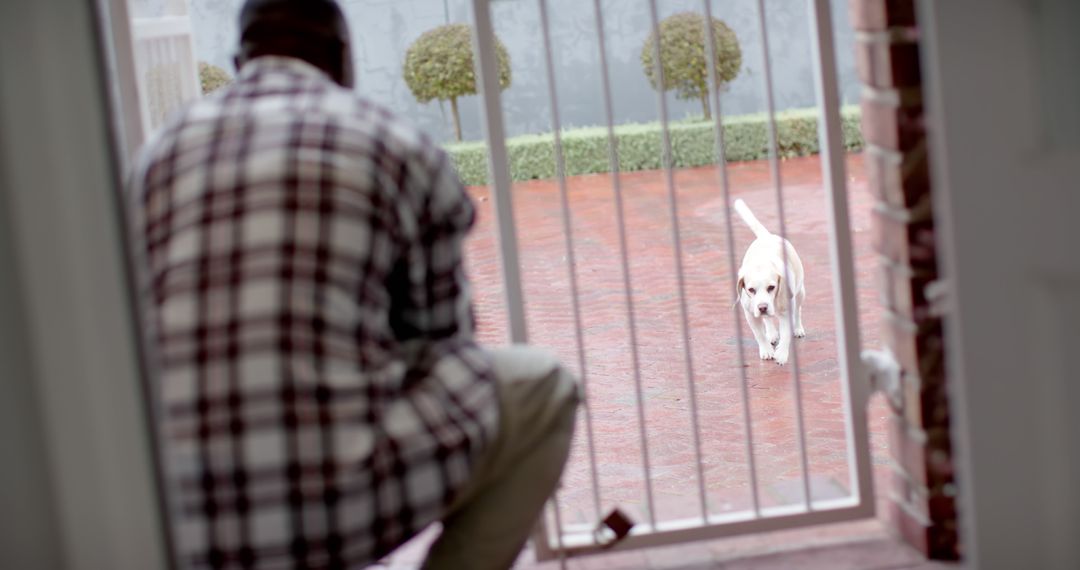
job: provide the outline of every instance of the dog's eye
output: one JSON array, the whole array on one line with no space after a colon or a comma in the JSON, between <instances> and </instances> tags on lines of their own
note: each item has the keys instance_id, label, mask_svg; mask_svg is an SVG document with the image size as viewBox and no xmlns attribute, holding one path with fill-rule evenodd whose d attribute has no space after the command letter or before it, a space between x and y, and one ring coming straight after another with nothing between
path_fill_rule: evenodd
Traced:
<instances>
[{"instance_id":1,"label":"dog's eye","mask_svg":"<svg viewBox=\"0 0 1080 570\"><path fill-rule=\"evenodd\" d=\"M753 288L749 288L748 291L752 295L756 293L756 290Z\"/></svg>"},{"instance_id":2,"label":"dog's eye","mask_svg":"<svg viewBox=\"0 0 1080 570\"><path fill-rule=\"evenodd\" d=\"M767 291L771 293L772 292L775 290L775 286L771 285L769 287L768 285Z\"/></svg>"}]
</instances>

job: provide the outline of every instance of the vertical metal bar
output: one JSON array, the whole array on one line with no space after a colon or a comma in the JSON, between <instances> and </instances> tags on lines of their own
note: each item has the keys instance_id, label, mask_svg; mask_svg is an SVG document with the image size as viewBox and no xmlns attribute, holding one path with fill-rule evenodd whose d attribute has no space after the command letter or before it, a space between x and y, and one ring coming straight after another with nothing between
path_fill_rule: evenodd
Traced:
<instances>
[{"instance_id":1,"label":"vertical metal bar","mask_svg":"<svg viewBox=\"0 0 1080 570\"><path fill-rule=\"evenodd\" d=\"M566 551L564 541L564 531L558 497L557 489L553 494L550 502L553 509L555 521L558 553L559 566L561 570L565 570L567 566L566 563Z\"/></svg>"},{"instance_id":2,"label":"vertical metal bar","mask_svg":"<svg viewBox=\"0 0 1080 570\"><path fill-rule=\"evenodd\" d=\"M709 84L713 99L714 119L714 135L716 143L718 177L723 194L729 270L734 298L738 299L737 280L737 269L734 233L731 212L730 183L728 178L719 81L716 69L716 42L712 22L713 18L710 0L703 0L705 16L705 36L707 44ZM754 454L753 433L745 356L742 346L743 332L740 309L737 303L732 308L737 340L736 351L737 363L740 373L740 389L743 408L743 417L749 480L750 484L753 510L756 516L760 517L760 501L757 480L756 460Z\"/></svg>"},{"instance_id":3,"label":"vertical metal bar","mask_svg":"<svg viewBox=\"0 0 1080 570\"><path fill-rule=\"evenodd\" d=\"M150 109L149 84L147 78L150 60L152 56L149 41L140 35L139 22L132 20L133 46L133 59L135 66L135 99L139 105L140 127L141 131L139 139L140 144L148 138L153 129L153 121Z\"/></svg>"},{"instance_id":4,"label":"vertical metal bar","mask_svg":"<svg viewBox=\"0 0 1080 570\"><path fill-rule=\"evenodd\" d=\"M169 82L169 97L167 113L170 114L175 110L179 108L184 101L184 91L183 66L178 53L178 47L179 37L175 35L170 35L161 38L161 43L164 51L169 73L167 75Z\"/></svg>"},{"instance_id":5,"label":"vertical metal bar","mask_svg":"<svg viewBox=\"0 0 1080 570\"><path fill-rule=\"evenodd\" d=\"M511 343L524 344L528 339L519 262L519 251L513 213L512 189L505 138L493 24L490 9L490 0L472 0L474 25L473 32L475 62L479 89L483 105L482 114L489 159L489 183L493 193L501 257L510 339ZM544 517L539 517L533 541L538 560L549 559L552 555Z\"/></svg>"},{"instance_id":6,"label":"vertical metal bar","mask_svg":"<svg viewBox=\"0 0 1080 570\"><path fill-rule=\"evenodd\" d=\"M668 111L665 92L661 87L657 92L662 135L665 179L667 185L672 232L681 323L681 329L684 347L685 367L689 397L692 435L695 451L700 506L703 522L707 521L708 513L701 445L694 373L685 287L685 280L678 209L678 200L675 188L673 169L674 160L669 127ZM663 85L663 67L661 59L661 43L659 18L656 0L649 0L652 29L655 38L654 45L655 72L658 85Z\"/></svg>"},{"instance_id":7,"label":"vertical metal bar","mask_svg":"<svg viewBox=\"0 0 1080 570\"><path fill-rule=\"evenodd\" d=\"M120 149L120 172L127 172L139 147L144 139L143 120L139 98L138 75L135 50L137 45L133 33L133 25L128 15L127 2L98 3L104 36L112 39L112 58L106 58L106 64L114 81L109 84L114 108L113 119L117 133L121 136Z\"/></svg>"},{"instance_id":8,"label":"vertical metal bar","mask_svg":"<svg viewBox=\"0 0 1080 570\"><path fill-rule=\"evenodd\" d=\"M768 133L770 166L776 192L780 232L781 239L787 241L787 233L782 181L779 166L778 147L775 116L775 105L764 0L758 0L758 20L761 39L764 81L765 85L768 117ZM790 355L792 366L792 384L803 491L804 505L808 511L813 509L810 491L808 461L806 447L800 377L797 346L792 338L790 349ZM789 279L790 272L787 248L782 246L785 279ZM794 311L788 310L789 328L794 329Z\"/></svg>"},{"instance_id":9,"label":"vertical metal bar","mask_svg":"<svg viewBox=\"0 0 1080 570\"><path fill-rule=\"evenodd\" d=\"M185 83L189 86L188 100L202 97L201 82L199 78L198 65L198 61L195 52L193 28L189 18L188 24L185 29L186 33L183 46L183 60L187 71Z\"/></svg>"},{"instance_id":10,"label":"vertical metal bar","mask_svg":"<svg viewBox=\"0 0 1080 570\"><path fill-rule=\"evenodd\" d=\"M161 72L159 76L161 90L159 91L161 104L159 122L159 126L163 125L165 120L169 115L175 105L173 83L173 63L170 51L170 43L167 36L159 36L156 40L160 61L160 68Z\"/></svg>"},{"instance_id":11,"label":"vertical metal bar","mask_svg":"<svg viewBox=\"0 0 1080 570\"><path fill-rule=\"evenodd\" d=\"M492 187L496 213L511 343L527 343L527 331L519 263L519 252L515 225L513 217L512 187L507 157L493 27L489 5L491 0L473 0L474 22L474 49L478 79L483 105L484 126L489 155L489 181Z\"/></svg>"},{"instance_id":12,"label":"vertical metal bar","mask_svg":"<svg viewBox=\"0 0 1080 570\"><path fill-rule=\"evenodd\" d=\"M150 100L152 104L153 122L151 126L155 130L160 127L167 112L167 57L165 56L161 38L156 36L151 42L153 56L151 60L153 64L148 73L153 81L149 82L151 96Z\"/></svg>"},{"instance_id":13,"label":"vertical metal bar","mask_svg":"<svg viewBox=\"0 0 1080 570\"><path fill-rule=\"evenodd\" d=\"M863 368L860 358L860 340L853 254L846 188L845 159L840 112L840 104L830 4L827 0L808 0L808 7L811 13L810 30L815 87L819 106L819 136L824 185L828 190L827 196L832 264L834 275L834 303L840 310L836 313L838 344L843 353L840 359L842 384L845 400L845 427L848 445L848 461L855 469L851 477L852 491L871 514L874 510L873 481L866 407L869 396L869 383L861 372Z\"/></svg>"},{"instance_id":14,"label":"vertical metal bar","mask_svg":"<svg viewBox=\"0 0 1080 570\"><path fill-rule=\"evenodd\" d=\"M617 141L614 129L614 115L612 90L606 48L603 12L600 0L593 0L598 42L605 115L608 138L609 159L611 170L613 192L616 206L616 216L619 238L619 245L630 346L632 370L635 388L638 418L645 482L646 502L651 522L655 529L655 507L653 499L652 484L644 408L644 403L632 281L629 264L629 256L625 218L625 208L623 203Z\"/></svg>"},{"instance_id":15,"label":"vertical metal bar","mask_svg":"<svg viewBox=\"0 0 1080 570\"><path fill-rule=\"evenodd\" d=\"M579 373L586 396L584 400L584 412L586 424L587 442L591 473L595 520L601 521L601 501L593 431L590 401L588 397L588 381L587 366L579 297L579 292L573 231L567 184L561 132L561 121L558 102L557 89L546 0L538 0L544 49L555 151L556 169L561 205L563 228L566 248L567 268L570 286L572 309L578 353Z\"/></svg>"}]
</instances>

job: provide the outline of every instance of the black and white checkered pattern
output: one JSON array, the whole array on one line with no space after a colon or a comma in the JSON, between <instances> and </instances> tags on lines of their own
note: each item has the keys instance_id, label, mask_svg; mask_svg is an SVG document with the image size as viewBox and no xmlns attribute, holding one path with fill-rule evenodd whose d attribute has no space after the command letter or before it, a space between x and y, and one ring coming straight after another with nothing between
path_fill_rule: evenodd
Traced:
<instances>
[{"instance_id":1,"label":"black and white checkered pattern","mask_svg":"<svg viewBox=\"0 0 1080 570\"><path fill-rule=\"evenodd\" d=\"M265 56L246 65L232 86L184 110L144 149L131 180L133 219L150 298L149 325L161 369L158 380L168 475L176 507L172 527L184 568L355 568L380 557L441 516L469 476L472 464L493 436L499 414L488 359L472 340L472 316L462 264L462 241L474 219L474 208L444 155L430 140L383 109L338 86L315 68L299 60Z\"/></svg>"}]
</instances>

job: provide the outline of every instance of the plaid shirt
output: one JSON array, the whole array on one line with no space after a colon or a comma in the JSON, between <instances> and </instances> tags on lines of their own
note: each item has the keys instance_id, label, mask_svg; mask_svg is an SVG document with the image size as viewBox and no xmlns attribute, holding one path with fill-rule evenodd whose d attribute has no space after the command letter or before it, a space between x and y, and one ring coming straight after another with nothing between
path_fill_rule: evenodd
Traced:
<instances>
[{"instance_id":1,"label":"plaid shirt","mask_svg":"<svg viewBox=\"0 0 1080 570\"><path fill-rule=\"evenodd\" d=\"M182 568L354 568L379 558L441 516L493 435L499 417L489 361L472 340L473 321L462 264L462 240L475 219L473 206L442 151L427 138L381 108L336 85L319 70L299 60L267 56L247 64L232 86L194 104L179 115L142 151L130 184L135 239L147 286L148 324L159 370L156 386L173 511L172 527Z\"/></svg>"}]
</instances>

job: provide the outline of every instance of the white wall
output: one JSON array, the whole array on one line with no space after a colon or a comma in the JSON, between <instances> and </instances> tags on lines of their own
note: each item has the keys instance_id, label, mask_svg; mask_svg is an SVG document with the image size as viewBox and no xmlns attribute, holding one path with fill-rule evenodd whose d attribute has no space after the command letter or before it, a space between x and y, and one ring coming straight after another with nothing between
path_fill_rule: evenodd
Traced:
<instances>
[{"instance_id":1,"label":"white wall","mask_svg":"<svg viewBox=\"0 0 1080 570\"><path fill-rule=\"evenodd\" d=\"M411 118L441 140L452 136L452 128L435 103L418 105L400 76L406 48L423 32L446 22L443 0L341 0L353 30L360 92ZM514 79L503 98L508 134L548 132L550 123L537 2L533 0L504 0L492 3L496 30L511 55ZM549 0L563 122L571 127L604 123L592 0ZM641 47L652 26L646 0L604 0L609 59L614 91L617 123L656 121L656 97L644 77L639 59ZM809 18L805 0L770 0L766 3L778 109L808 107L815 105L810 57ZM726 114L739 114L763 111L760 40L757 30L757 0L712 0L713 14L728 23L739 37L743 52L743 70L730 87L723 100ZM190 0L198 57L230 70L236 39L236 16L244 0ZM857 103L859 91L854 62L853 32L848 22L847 0L832 0L842 98L845 103ZM461 104L466 139L481 139L478 102L473 98ZM661 17L687 10L702 11L701 0L660 0ZM446 0L450 22L472 22L468 0ZM675 118L700 114L700 102L672 100L671 115ZM157 0L132 0L147 10Z\"/></svg>"}]
</instances>

